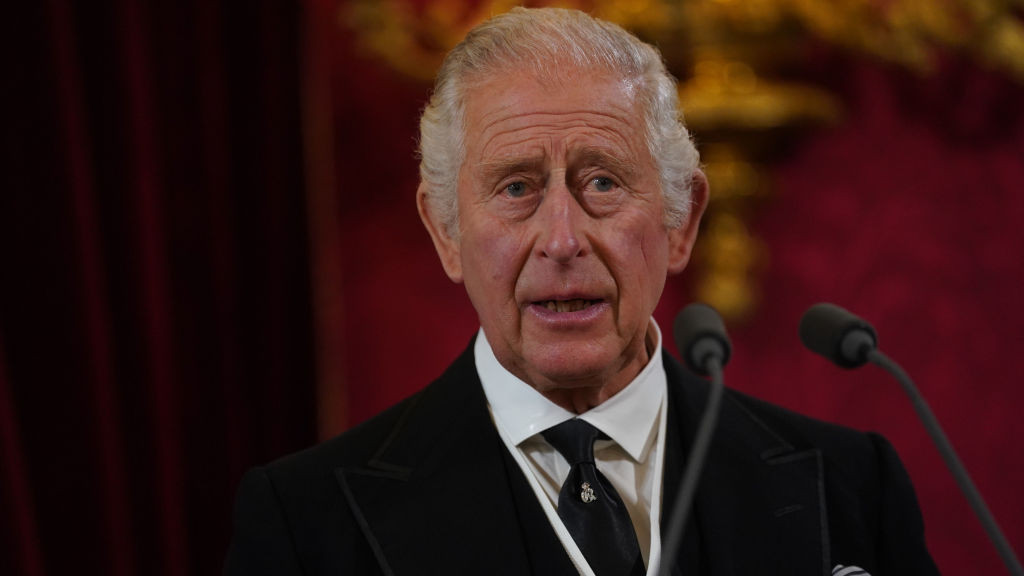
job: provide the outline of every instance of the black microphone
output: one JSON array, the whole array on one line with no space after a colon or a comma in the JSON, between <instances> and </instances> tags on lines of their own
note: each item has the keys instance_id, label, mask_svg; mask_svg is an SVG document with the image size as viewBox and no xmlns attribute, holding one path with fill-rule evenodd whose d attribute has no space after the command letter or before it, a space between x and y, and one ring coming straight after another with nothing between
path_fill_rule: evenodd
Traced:
<instances>
[{"instance_id":1,"label":"black microphone","mask_svg":"<svg viewBox=\"0 0 1024 576\"><path fill-rule=\"evenodd\" d=\"M691 370L699 375L706 376L710 374L710 361L714 358L718 358L720 369L728 362L731 352L731 344L726 334L723 320L712 307L699 303L694 303L681 310L674 321L673 332L680 355Z\"/></svg>"},{"instance_id":2,"label":"black microphone","mask_svg":"<svg viewBox=\"0 0 1024 576\"><path fill-rule=\"evenodd\" d=\"M689 461L670 518L669 528L662 546L662 552L658 572L662 576L668 576L673 568L693 499L718 417L721 400L724 390L722 368L730 359L731 347L722 319L714 309L704 304L694 303L684 308L675 318L673 332L680 355L692 372L712 378L709 394L694 442L689 453Z\"/></svg>"},{"instance_id":3,"label":"black microphone","mask_svg":"<svg viewBox=\"0 0 1024 576\"><path fill-rule=\"evenodd\" d=\"M800 339L807 348L827 358L841 367L848 369L860 367L868 361L868 352L877 348L878 340L875 330L866 322L840 307L830 303L819 303L808 309L801 319L799 329Z\"/></svg>"},{"instance_id":4,"label":"black microphone","mask_svg":"<svg viewBox=\"0 0 1024 576\"><path fill-rule=\"evenodd\" d=\"M835 304L821 303L809 308L802 317L799 330L801 340L808 349L825 357L841 367L849 369L858 367L869 361L877 365L897 379L910 399L917 413L963 493L1010 573L1016 576L1024 576L1024 570L959 458L930 408L912 381L899 365L882 353L877 346L878 341L875 330L865 321Z\"/></svg>"}]
</instances>

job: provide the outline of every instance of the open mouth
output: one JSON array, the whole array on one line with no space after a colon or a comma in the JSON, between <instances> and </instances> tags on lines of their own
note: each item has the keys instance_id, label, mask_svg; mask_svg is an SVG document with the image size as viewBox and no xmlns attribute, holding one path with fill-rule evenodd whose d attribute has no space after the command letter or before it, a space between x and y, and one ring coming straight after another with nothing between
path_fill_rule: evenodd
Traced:
<instances>
[{"instance_id":1,"label":"open mouth","mask_svg":"<svg viewBox=\"0 0 1024 576\"><path fill-rule=\"evenodd\" d=\"M601 302L601 300L573 299L569 300L550 300L542 301L538 303L549 310L555 312L574 312L579 311Z\"/></svg>"}]
</instances>

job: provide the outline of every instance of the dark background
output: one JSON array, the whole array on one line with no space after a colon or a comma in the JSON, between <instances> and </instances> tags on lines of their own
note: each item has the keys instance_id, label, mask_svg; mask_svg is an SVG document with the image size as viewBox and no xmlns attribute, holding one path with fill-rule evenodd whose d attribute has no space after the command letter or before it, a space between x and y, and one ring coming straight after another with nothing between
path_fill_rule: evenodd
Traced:
<instances>
[{"instance_id":1,"label":"dark background","mask_svg":"<svg viewBox=\"0 0 1024 576\"><path fill-rule=\"evenodd\" d=\"M402 77L359 49L336 21L333 2L48 2L22 4L3 24L4 117L0 209L0 574L217 574L229 536L234 487L246 468L314 443L320 437L358 422L429 382L466 345L477 324L463 292L446 279L414 209L416 118L430 87ZM948 55L928 78L826 48L805 72L842 98L845 121L802 139L772 172L774 195L751 215L751 228L768 246L758 281L762 303L751 321L730 326L735 345L728 385L818 417L884 433L898 449L918 489L932 551L945 574L1000 574L1000 563L898 387L874 368L844 373L802 350L795 336L799 315L821 299L841 303L876 324L884 349L915 377L1016 549L1024 548L1022 377L1024 246L1024 88L962 56ZM691 297L694 271L670 281L657 316L662 328Z\"/></svg>"}]
</instances>

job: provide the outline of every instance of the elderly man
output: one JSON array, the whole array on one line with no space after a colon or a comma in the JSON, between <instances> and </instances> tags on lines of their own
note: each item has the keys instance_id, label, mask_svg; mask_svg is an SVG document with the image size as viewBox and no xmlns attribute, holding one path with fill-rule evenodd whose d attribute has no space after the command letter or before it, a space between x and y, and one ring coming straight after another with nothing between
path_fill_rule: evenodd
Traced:
<instances>
[{"instance_id":1,"label":"elderly man","mask_svg":"<svg viewBox=\"0 0 1024 576\"><path fill-rule=\"evenodd\" d=\"M651 317L668 275L681 272L687 264L708 194L696 151L678 116L674 84L656 50L616 26L574 11L518 9L477 26L446 58L421 124L421 183L416 196L421 216L449 278L464 285L482 326L471 345L438 380L388 411L335 439L246 474L238 492L235 535L226 565L227 574L654 574L661 554L662 538L708 387L661 351L661 332ZM936 574L924 544L922 522L909 480L890 446L883 439L804 418L729 391L674 571L682 575L815 574Z\"/></svg>"}]
</instances>

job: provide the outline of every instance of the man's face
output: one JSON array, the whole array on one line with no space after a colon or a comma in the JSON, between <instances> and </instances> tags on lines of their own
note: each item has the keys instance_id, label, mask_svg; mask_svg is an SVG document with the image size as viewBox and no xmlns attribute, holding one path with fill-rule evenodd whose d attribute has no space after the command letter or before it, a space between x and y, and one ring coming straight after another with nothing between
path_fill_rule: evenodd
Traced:
<instances>
[{"instance_id":1,"label":"man's face","mask_svg":"<svg viewBox=\"0 0 1024 576\"><path fill-rule=\"evenodd\" d=\"M461 235L449 235L432 220L421 193L420 207L450 278L464 284L496 357L504 367L546 395L585 392L595 405L618 391L640 371L649 358L645 343L651 315L659 299L668 273L680 272L686 265L704 197L703 176L699 174L697 206L690 222L670 231L664 224L664 207L658 172L644 138L642 112L632 84L615 76L590 70L568 76L557 82L539 83L531 73L512 71L469 90L466 109L466 156L457 181Z\"/></svg>"}]
</instances>

